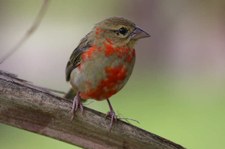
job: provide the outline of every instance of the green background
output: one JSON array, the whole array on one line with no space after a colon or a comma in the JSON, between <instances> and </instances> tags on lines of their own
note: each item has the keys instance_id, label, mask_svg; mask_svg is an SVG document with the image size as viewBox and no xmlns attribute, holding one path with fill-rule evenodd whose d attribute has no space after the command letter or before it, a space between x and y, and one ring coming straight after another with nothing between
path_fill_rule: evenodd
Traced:
<instances>
[{"instance_id":1,"label":"green background","mask_svg":"<svg viewBox=\"0 0 225 149\"><path fill-rule=\"evenodd\" d=\"M225 79L224 75L225 57L224 53L218 53L225 49L225 45L220 41L224 41L223 32L225 28L220 26L225 26L222 19L224 14L223 10L225 6L223 1L206 2L202 3L201 1L192 2L173 0L169 2L161 1L110 1L99 0L95 1L69 0L64 1L56 0L50 3L48 10L39 28L17 52L0 65L0 69L4 70L17 74L22 78L30 81L37 85L64 91L68 90L70 85L65 82L64 69L69 56L80 40L92 27L97 22L110 16L123 16L132 20L139 26L151 34L151 38L140 41L136 47L137 51L137 62L132 75L128 83L123 90L111 98L112 105L120 118L136 119L139 123L129 119L130 123L182 145L188 148L205 149L209 149L214 148L219 149L225 147L225 120L224 116L225 110ZM9 0L0 0L0 49L0 57L4 56L7 52L23 35L32 23L43 1ZM12 127L0 123L0 144L3 149L23 149L30 148L35 149L62 148L67 149L76 147L69 144L65 143ZM99 102L94 101L86 106L105 113L109 110L106 101ZM182 54L182 50L187 53Z\"/></svg>"}]
</instances>

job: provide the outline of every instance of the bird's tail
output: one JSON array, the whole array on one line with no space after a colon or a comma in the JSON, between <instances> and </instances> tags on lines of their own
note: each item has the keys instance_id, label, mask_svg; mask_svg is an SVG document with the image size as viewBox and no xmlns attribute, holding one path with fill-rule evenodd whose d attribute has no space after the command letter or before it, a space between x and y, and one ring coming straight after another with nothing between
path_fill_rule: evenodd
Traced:
<instances>
[{"instance_id":1,"label":"bird's tail","mask_svg":"<svg viewBox=\"0 0 225 149\"><path fill-rule=\"evenodd\" d=\"M77 93L77 90L76 90L72 88L70 88L70 90L65 94L64 98L69 100L73 101L73 100ZM85 102L86 100L81 99L81 102Z\"/></svg>"},{"instance_id":2,"label":"bird's tail","mask_svg":"<svg viewBox=\"0 0 225 149\"><path fill-rule=\"evenodd\" d=\"M77 91L72 88L70 88L70 90L65 94L64 98L71 100L73 100L73 99L75 96L77 92Z\"/></svg>"}]
</instances>

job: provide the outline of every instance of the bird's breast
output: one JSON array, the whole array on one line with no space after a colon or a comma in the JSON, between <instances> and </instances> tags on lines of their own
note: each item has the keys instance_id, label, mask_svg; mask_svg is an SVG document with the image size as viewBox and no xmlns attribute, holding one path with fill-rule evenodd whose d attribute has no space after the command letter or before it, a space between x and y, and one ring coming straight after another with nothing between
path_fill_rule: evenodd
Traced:
<instances>
[{"instance_id":1,"label":"bird's breast","mask_svg":"<svg viewBox=\"0 0 225 149\"><path fill-rule=\"evenodd\" d=\"M135 60L135 50L131 48L125 47L115 48L109 44L104 44L104 46L102 47L93 46L83 53L81 57L81 63L78 69L74 70L73 84L77 87L80 92L81 97L84 99L92 98L93 99L100 100L108 98L120 90L126 83L130 76L133 69L134 64Z\"/></svg>"}]
</instances>

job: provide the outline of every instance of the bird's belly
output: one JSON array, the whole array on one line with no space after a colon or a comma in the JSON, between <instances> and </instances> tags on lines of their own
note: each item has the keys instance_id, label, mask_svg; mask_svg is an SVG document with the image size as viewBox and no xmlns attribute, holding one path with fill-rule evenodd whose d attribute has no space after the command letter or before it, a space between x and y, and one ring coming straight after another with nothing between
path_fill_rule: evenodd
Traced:
<instances>
[{"instance_id":1,"label":"bird's belly","mask_svg":"<svg viewBox=\"0 0 225 149\"><path fill-rule=\"evenodd\" d=\"M98 53L98 55L93 55L93 58L92 58L81 63L81 66L76 69L72 72L72 75L75 75L74 80L72 80L71 84L77 88L80 93L81 98L86 99L93 98L91 99L101 100L106 99L110 97L114 94L116 93L125 85L129 78L133 69L134 64L135 60L135 54L133 50L130 54L126 55L122 55L119 57L115 54L107 56L103 53Z\"/></svg>"}]
</instances>

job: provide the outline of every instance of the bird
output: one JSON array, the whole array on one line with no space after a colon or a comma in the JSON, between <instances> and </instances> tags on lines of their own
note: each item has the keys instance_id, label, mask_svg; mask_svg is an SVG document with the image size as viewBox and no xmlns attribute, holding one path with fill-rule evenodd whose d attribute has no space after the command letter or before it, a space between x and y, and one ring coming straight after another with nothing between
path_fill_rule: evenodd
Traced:
<instances>
[{"instance_id":1,"label":"bird","mask_svg":"<svg viewBox=\"0 0 225 149\"><path fill-rule=\"evenodd\" d=\"M109 99L111 96L115 94L122 89L129 79L134 67L135 61L135 55L136 55L134 47L136 43L139 39L150 37L148 33L137 26L131 21L122 17L111 17L97 23L89 33L83 38L81 40L79 44L72 53L66 66L66 81L71 83L72 89L76 94L74 98L71 112L74 114L79 108L83 113L83 107L82 100L93 99L99 101L106 100L109 106L109 111L106 116L106 117L110 118L110 128L117 119L116 115L112 106Z\"/></svg>"}]
</instances>

